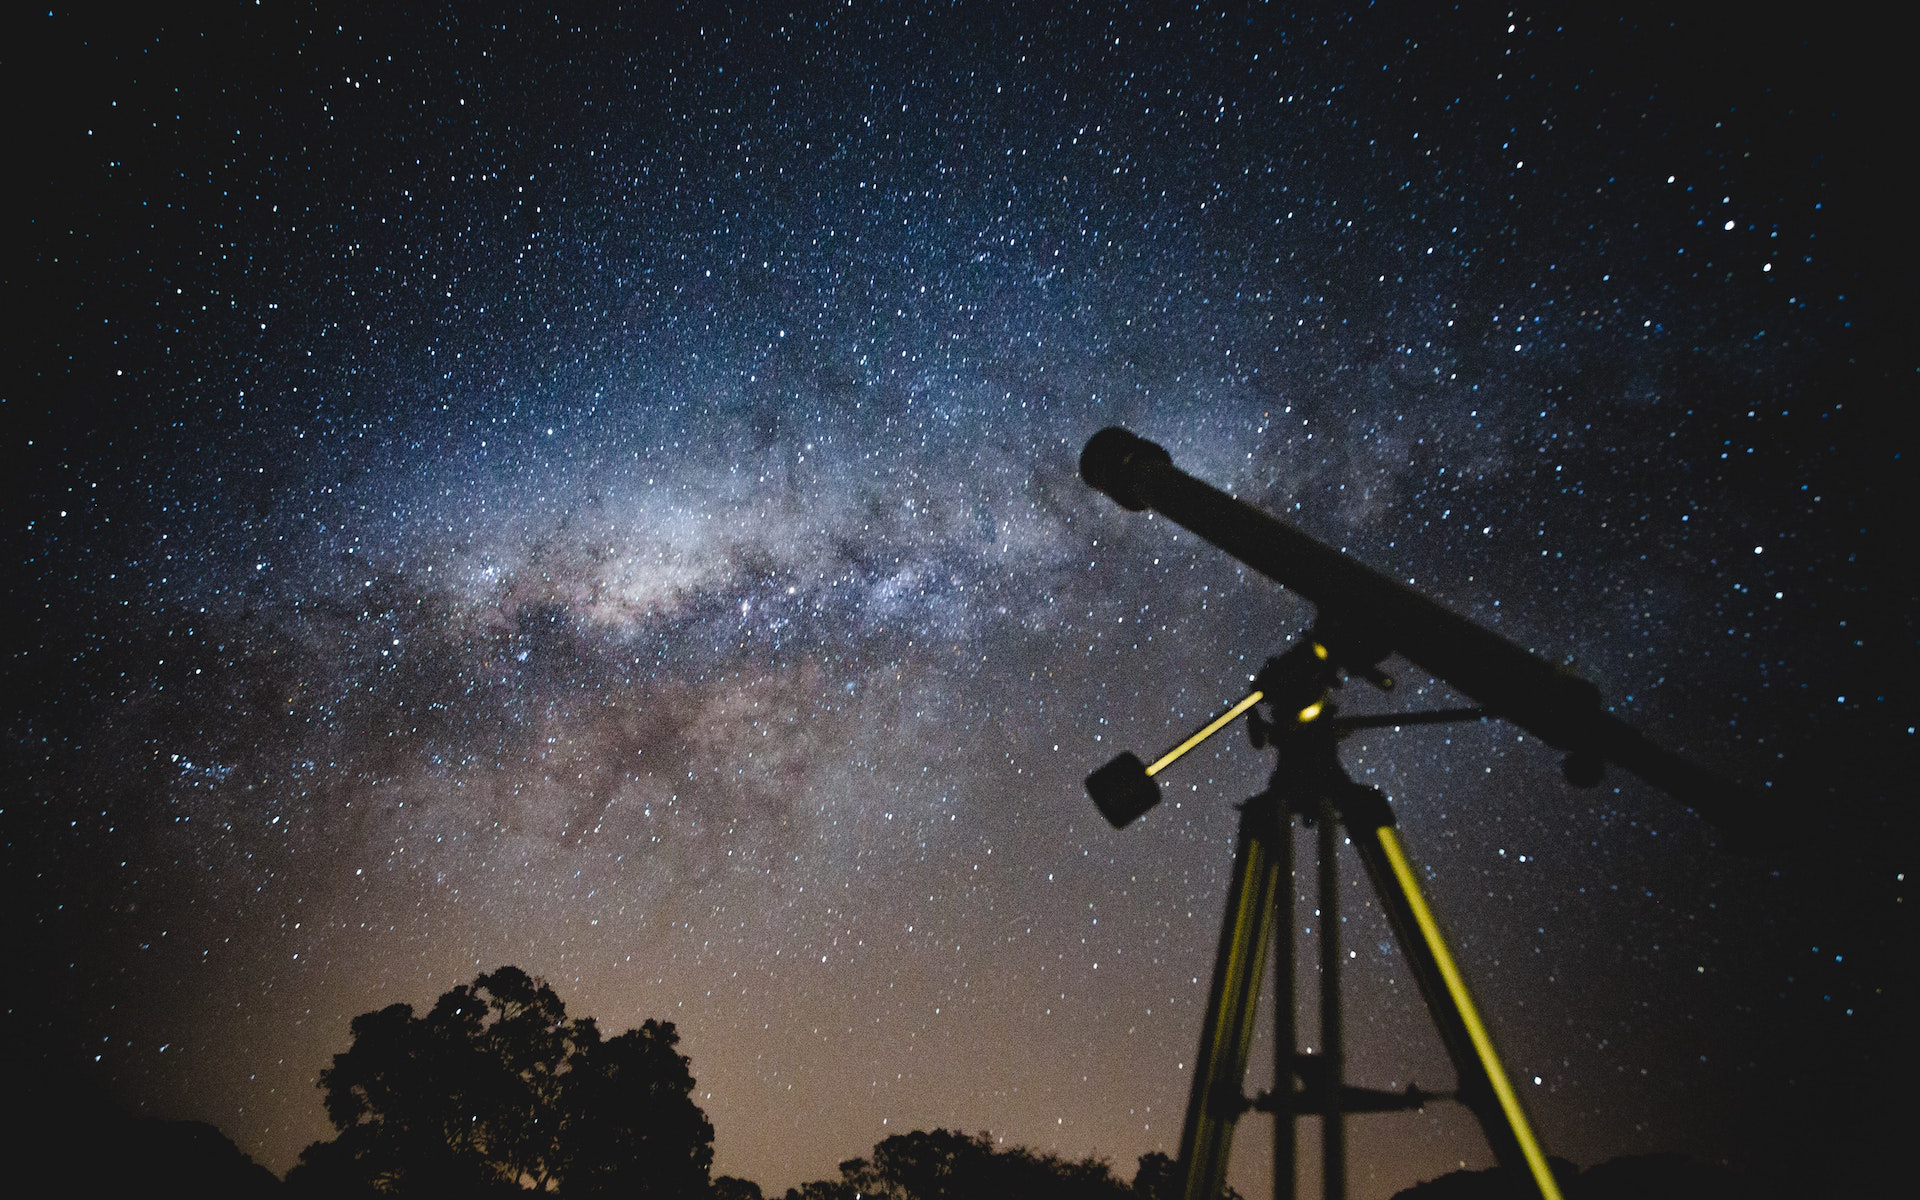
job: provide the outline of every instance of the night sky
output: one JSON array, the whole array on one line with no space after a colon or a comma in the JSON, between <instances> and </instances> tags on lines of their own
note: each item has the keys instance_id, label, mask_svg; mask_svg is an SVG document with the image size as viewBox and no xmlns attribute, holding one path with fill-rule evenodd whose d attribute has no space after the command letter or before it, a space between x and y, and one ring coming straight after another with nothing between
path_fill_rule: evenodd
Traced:
<instances>
[{"instance_id":1,"label":"night sky","mask_svg":"<svg viewBox=\"0 0 1920 1200\"><path fill-rule=\"evenodd\" d=\"M1547 748L1498 724L1366 732L1343 751L1354 777L1386 791L1549 1149L1580 1163L1667 1149L1762 1168L1835 1156L1862 1103L1908 1076L1910 834L1914 713L1907 438L1913 217L1888 193L1910 133L1887 29L1674 25L1654 7L1561 25L1556 6L1466 7L1436 16L1340 7L873 4L495 9L230 4L111 22L62 8L8 19L13 108L4 435L8 454L4 837L13 966L8 1023L62 1076L148 1114L210 1121L277 1173L327 1130L315 1081L357 1014L519 964L608 1030L675 1021L716 1131L716 1169L783 1190L896 1133L945 1125L1075 1157L1176 1151L1237 816L1272 764L1233 734L1167 772L1165 804L1122 833L1101 822L1080 779L1121 748L1151 756L1231 699L1313 610L1166 521L1123 512L1077 479L1078 449L1108 423L1160 441L1181 465L1597 683L1622 718L1776 802L1756 851L1624 774L1576 792ZM1356 867L1346 908L1352 1080L1451 1088L1452 1072ZM1489 1155L1457 1105L1353 1123L1354 1195L1377 1197ZM1244 1122L1232 1180L1262 1196L1268 1124ZM1399 663L1398 708L1460 704L1459 696ZM1348 712L1390 703L1356 683Z\"/></svg>"}]
</instances>

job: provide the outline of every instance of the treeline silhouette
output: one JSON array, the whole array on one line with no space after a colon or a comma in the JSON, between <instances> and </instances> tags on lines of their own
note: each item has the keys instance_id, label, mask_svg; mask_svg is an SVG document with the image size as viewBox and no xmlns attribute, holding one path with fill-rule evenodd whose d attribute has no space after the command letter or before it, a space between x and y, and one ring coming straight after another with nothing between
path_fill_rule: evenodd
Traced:
<instances>
[{"instance_id":1,"label":"treeline silhouette","mask_svg":"<svg viewBox=\"0 0 1920 1200\"><path fill-rule=\"evenodd\" d=\"M1107 1163L1094 1157L1075 1161L1018 1147L998 1149L987 1132L969 1135L939 1129L891 1136L876 1145L870 1158L854 1158L840 1164L840 1179L809 1182L785 1192L785 1200L1014 1200L1045 1197L1061 1200L1179 1200L1179 1189L1173 1161L1159 1151L1142 1155L1132 1184L1122 1183ZM1240 1200L1230 1186L1223 1191L1222 1200ZM759 1196L758 1188L740 1197Z\"/></svg>"},{"instance_id":2,"label":"treeline silhouette","mask_svg":"<svg viewBox=\"0 0 1920 1200\"><path fill-rule=\"evenodd\" d=\"M1565 1200L1742 1200L1790 1193L1770 1187L1760 1186L1725 1167L1699 1162L1679 1153L1663 1153L1613 1159L1583 1171L1567 1160L1554 1157L1548 1161ZM1396 1193L1392 1200L1538 1200L1540 1193L1530 1179L1495 1169L1455 1171Z\"/></svg>"},{"instance_id":3,"label":"treeline silhouette","mask_svg":"<svg viewBox=\"0 0 1920 1200\"><path fill-rule=\"evenodd\" d=\"M711 1174L714 1129L693 1098L694 1079L672 1023L654 1021L606 1038L591 1017L572 1018L548 984L508 965L444 993L424 1016L401 1003L354 1018L351 1043L319 1076L324 1105L336 1136L307 1147L283 1184L209 1125L133 1116L91 1093L71 1093L14 1124L23 1139L11 1158L18 1181L36 1160L57 1164L49 1186L21 1194L128 1196L154 1193L253 1200L275 1196L463 1200L541 1194L575 1200L770 1200L755 1182ZM1101 1159L1070 1160L1020 1147L1000 1148L989 1134L936 1129L893 1135L839 1166L838 1178L810 1181L783 1193L790 1200L1177 1200L1176 1163L1159 1151L1140 1156L1132 1181L1124 1181ZM1713 1200L1774 1190L1675 1154L1614 1160L1582 1172L1562 1159L1553 1162L1568 1200ZM1528 1194L1522 1182L1492 1171L1458 1171L1399 1193L1395 1200L1508 1200ZM1240 1200L1230 1187L1221 1200Z\"/></svg>"},{"instance_id":4,"label":"treeline silhouette","mask_svg":"<svg viewBox=\"0 0 1920 1200\"><path fill-rule=\"evenodd\" d=\"M353 1019L351 1045L319 1076L325 1110L338 1136L307 1147L285 1181L288 1191L300 1197L505 1197L534 1192L581 1200L765 1200L757 1183L711 1174L714 1129L692 1097L694 1079L672 1023L650 1021L607 1039L591 1018L571 1018L551 986L509 965L443 994L425 1016L400 1003ZM1101 1160L1069 1161L1020 1148L996 1149L989 1135L934 1130L893 1136L840 1166L840 1179L813 1181L785 1193L792 1200L963 1200L976 1196L1007 1200L1043 1196L1066 1200L1171 1200L1172 1165L1163 1154L1145 1155L1133 1184L1122 1183Z\"/></svg>"}]
</instances>

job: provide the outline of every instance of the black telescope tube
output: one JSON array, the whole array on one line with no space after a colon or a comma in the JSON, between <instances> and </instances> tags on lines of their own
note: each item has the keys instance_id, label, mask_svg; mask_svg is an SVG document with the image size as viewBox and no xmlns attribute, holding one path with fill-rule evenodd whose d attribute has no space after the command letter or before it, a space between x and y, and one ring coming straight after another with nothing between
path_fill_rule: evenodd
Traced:
<instances>
[{"instance_id":1,"label":"black telescope tube","mask_svg":"<svg viewBox=\"0 0 1920 1200\"><path fill-rule=\"evenodd\" d=\"M1082 479L1129 510L1158 512L1278 583L1310 600L1320 613L1320 629L1354 638L1353 646L1330 645L1335 654L1374 662L1395 651L1507 720L1576 758L1612 761L1724 826L1742 816L1730 802L1739 794L1728 783L1649 742L1633 728L1604 711L1596 685L1549 662L1267 514L1176 468L1167 450L1118 427L1105 428L1090 439L1079 460Z\"/></svg>"}]
</instances>

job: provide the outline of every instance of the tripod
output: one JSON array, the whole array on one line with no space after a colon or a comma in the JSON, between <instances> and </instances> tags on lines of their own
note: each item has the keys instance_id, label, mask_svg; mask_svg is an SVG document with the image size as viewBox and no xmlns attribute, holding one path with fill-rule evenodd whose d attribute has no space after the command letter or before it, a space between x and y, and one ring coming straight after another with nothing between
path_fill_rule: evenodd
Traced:
<instances>
[{"instance_id":1,"label":"tripod","mask_svg":"<svg viewBox=\"0 0 1920 1200\"><path fill-rule=\"evenodd\" d=\"M1353 783L1338 760L1335 745L1344 732L1356 727L1430 723L1484 715L1477 709L1339 719L1328 697L1341 669L1316 633L1265 665L1249 696L1150 766L1125 753L1088 777L1088 791L1115 827L1128 823L1159 799L1152 776L1254 705L1266 700L1276 719L1251 716L1255 745L1271 745L1279 759L1266 787L1242 806L1233 870L1180 1152L1183 1200L1217 1200L1222 1191L1235 1122L1251 1108L1275 1115L1274 1197L1289 1200L1295 1196L1297 1124L1302 1115L1320 1117L1324 1200L1345 1200L1345 1114L1416 1109L1441 1096L1411 1087L1400 1093L1354 1087L1344 1083L1336 858L1339 828L1344 827L1410 965L1458 1076L1457 1098L1475 1115L1499 1165L1518 1176L1530 1177L1544 1200L1560 1200L1559 1190L1397 837L1391 810L1381 792ZM1294 942L1290 880L1295 817L1318 829L1320 1053L1300 1054L1295 1031ZM1243 1095L1260 982L1269 945L1277 957L1273 1089L1256 1099ZM1369 666L1357 672L1385 687L1392 683Z\"/></svg>"}]
</instances>

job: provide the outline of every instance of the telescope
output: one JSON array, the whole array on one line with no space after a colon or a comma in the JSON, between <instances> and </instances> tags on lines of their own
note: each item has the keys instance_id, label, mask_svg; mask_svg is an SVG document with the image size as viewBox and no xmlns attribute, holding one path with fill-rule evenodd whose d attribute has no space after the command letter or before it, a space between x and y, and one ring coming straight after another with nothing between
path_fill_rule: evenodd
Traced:
<instances>
[{"instance_id":1,"label":"telescope","mask_svg":"<svg viewBox=\"0 0 1920 1200\"><path fill-rule=\"evenodd\" d=\"M1156 511L1315 605L1320 619L1315 627L1339 666L1366 678L1387 655L1397 653L1483 706L1487 715L1509 721L1563 752L1562 768L1567 780L1583 787L1600 782L1604 763L1613 763L1664 791L1732 835L1749 832L1761 809L1743 790L1660 747L1604 709L1597 686L1548 661L1174 466L1169 451L1124 429L1110 426L1091 437L1079 460L1083 480L1131 511Z\"/></svg>"},{"instance_id":2,"label":"telescope","mask_svg":"<svg viewBox=\"0 0 1920 1200\"><path fill-rule=\"evenodd\" d=\"M1420 1109L1431 1100L1456 1099L1471 1111L1509 1180L1546 1200L1562 1200L1558 1182L1423 891L1385 795L1351 780L1337 758L1337 742L1348 730L1499 717L1559 749L1568 782L1591 787L1611 762L1662 789L1733 834L1761 828L1763 803L1651 742L1605 709L1596 686L1177 468L1166 449L1115 426L1092 437L1079 459L1082 479L1129 510L1158 512L1314 604L1316 620L1295 646L1265 663L1248 694L1149 765L1125 752L1087 776L1087 790L1112 826L1123 827L1158 803L1157 773L1245 714L1256 746L1271 747L1279 760L1264 790L1243 803L1227 900L1181 1143L1179 1177L1182 1200L1218 1200L1235 1123L1256 1109L1276 1117L1273 1167L1275 1200L1295 1196L1296 1124L1302 1116L1320 1119L1323 1200L1345 1200L1346 1114ZM1350 1085L1344 1078L1337 828L1344 829L1390 924L1459 1079L1452 1093L1391 1092ZM1295 1028L1294 820L1317 828L1318 878L1314 925L1319 951L1319 1049L1301 1054ZM1395 714L1337 715L1331 692L1347 674L1390 688L1380 663L1394 653L1418 665L1480 706ZM1274 952L1274 1086L1256 1098L1241 1094L1268 950Z\"/></svg>"}]
</instances>

